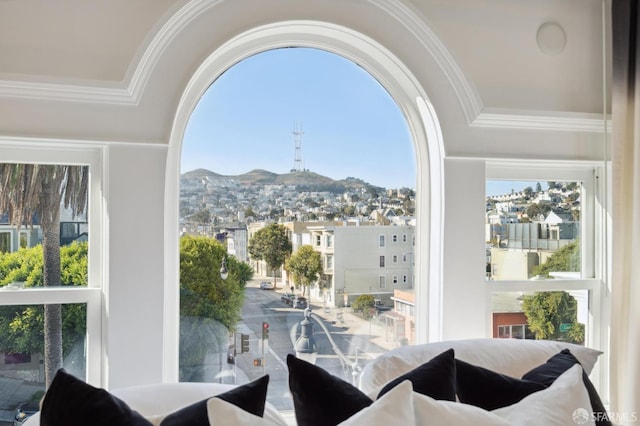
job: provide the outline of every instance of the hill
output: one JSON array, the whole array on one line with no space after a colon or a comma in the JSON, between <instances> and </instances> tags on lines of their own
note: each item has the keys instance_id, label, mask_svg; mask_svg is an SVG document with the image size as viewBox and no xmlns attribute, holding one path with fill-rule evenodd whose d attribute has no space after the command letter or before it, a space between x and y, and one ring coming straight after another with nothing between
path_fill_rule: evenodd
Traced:
<instances>
[{"instance_id":1,"label":"hill","mask_svg":"<svg viewBox=\"0 0 640 426\"><path fill-rule=\"evenodd\" d=\"M286 185L291 186L295 185L298 190L303 191L327 191L335 193L344 192L349 189L373 189L378 191L383 189L369 184L360 179L350 177L343 180L335 180L325 176L309 171L292 172L283 174L279 174L260 169L256 169L240 175L221 175L206 169L197 169L182 174L180 179L187 180L198 180L205 179L217 185L226 186L225 184L232 182L236 184L253 186L274 185Z\"/></svg>"}]
</instances>

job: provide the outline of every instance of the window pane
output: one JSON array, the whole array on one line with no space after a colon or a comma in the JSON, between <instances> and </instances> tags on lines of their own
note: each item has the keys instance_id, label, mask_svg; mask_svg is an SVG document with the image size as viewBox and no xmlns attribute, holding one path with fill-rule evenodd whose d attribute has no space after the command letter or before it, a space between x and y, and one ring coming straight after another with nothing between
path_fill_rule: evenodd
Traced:
<instances>
[{"instance_id":1,"label":"window pane","mask_svg":"<svg viewBox=\"0 0 640 426\"><path fill-rule=\"evenodd\" d=\"M0 306L0 383L2 383L0 394L0 419L13 419L21 409L28 415L37 410L45 390L44 321L44 305L39 305ZM61 304L62 319L63 367L70 373L85 381L86 375L85 343L86 339L86 304ZM53 330L55 325L51 324Z\"/></svg>"},{"instance_id":2,"label":"window pane","mask_svg":"<svg viewBox=\"0 0 640 426\"><path fill-rule=\"evenodd\" d=\"M4 204L9 206L15 217L10 216L8 212L0 212L0 265L4 266L0 275L0 285L16 282L25 287L40 286L86 286L88 266L87 262L88 244L88 204L89 170L88 166L42 165L8 164L0 164L0 175L15 177L2 182L14 182L21 179L41 183L40 192L20 191L12 191L12 183L8 184L3 191L0 187L0 197L5 197ZM43 215L51 213L50 209L42 206L59 205L59 222L39 220ZM53 241L45 241L44 235L56 235L59 231L59 237ZM53 186L52 190L48 192L44 181ZM51 227L50 232L44 232L45 225ZM44 257L44 250L49 250L48 255ZM46 274L43 269L53 268ZM53 259L59 259L59 272L57 268L58 262ZM46 264L42 259L51 259ZM20 194L11 197L7 194ZM49 280L45 283L45 274Z\"/></svg>"},{"instance_id":3,"label":"window pane","mask_svg":"<svg viewBox=\"0 0 640 426\"><path fill-rule=\"evenodd\" d=\"M7 252L11 251L11 233L7 232L0 232L0 252Z\"/></svg>"},{"instance_id":4,"label":"window pane","mask_svg":"<svg viewBox=\"0 0 640 426\"><path fill-rule=\"evenodd\" d=\"M580 239L581 223L581 184L577 182L531 182L487 181L487 186L485 226L486 228L486 277L490 280L515 280L569 278L581 278L581 243ZM491 193L488 191L501 191L505 192Z\"/></svg>"},{"instance_id":5,"label":"window pane","mask_svg":"<svg viewBox=\"0 0 640 426\"><path fill-rule=\"evenodd\" d=\"M504 337L566 341L571 343L584 344L586 332L585 328L588 320L588 290L570 291L532 292L492 292L492 313L493 337L504 338Z\"/></svg>"},{"instance_id":6,"label":"window pane","mask_svg":"<svg viewBox=\"0 0 640 426\"><path fill-rule=\"evenodd\" d=\"M241 383L270 374L268 401L281 410L294 409L288 387L286 360L288 354L298 352L305 307L311 310L317 365L351 383L357 377L352 368L355 362L361 368L371 359L390 349L415 342L414 260L415 208L415 171L410 136L403 115L384 90L378 103L358 101L349 115L351 123L359 110L391 101L391 114L383 114L385 126L398 118L399 133L385 132L381 150L356 163L343 149L368 150L376 143L369 137L331 147L335 141L342 141L348 134L338 127L294 128L292 140L296 154L322 147L307 163L310 169L291 167L280 145L282 136L268 137L261 129L257 138L250 126L229 126L230 120L219 120L223 115L208 110L213 103L227 106L222 111L231 112L242 94L223 86L236 67L215 81L193 113L182 149L180 219L181 242L196 236L217 240L219 246L208 247L204 261L196 261L195 250L181 246L181 321L180 366L181 380L202 380ZM212 144L201 141L222 141L232 137L236 151L246 153L203 163ZM356 99L343 91L327 95L343 77L334 71L315 75L334 75L322 95L333 100L329 112ZM291 87L316 87L321 84L316 77L312 85L292 83L289 77L282 88L270 81L255 87L274 89L282 95ZM291 244L291 252L279 258L279 236L271 232L281 225ZM237 68L270 54L313 54L309 49L298 48L263 53L238 64ZM222 283L219 273L222 256L227 255L228 278ZM322 145L312 144L306 149L301 135L320 141L320 131L324 132ZM308 280L299 264L307 264L318 273ZM380 121L371 122L367 112L361 137ZM265 73L262 66L252 76L251 81L282 72ZM224 137L213 134L193 138L202 129L227 133ZM260 281L275 282L275 289L261 289ZM223 93L235 93L230 104L220 98ZM260 103L258 93L253 89L250 105ZM350 62L347 69L358 71L359 77L368 76ZM395 183L408 171L411 175L404 184ZM232 115L248 117L249 111L244 108ZM229 237L232 233L235 256L231 256ZM365 83L380 90L379 83L372 79ZM285 135L292 130L287 126L276 131ZM221 154L229 152L220 145L213 148ZM268 339L264 338L264 323L268 323ZM306 77L307 73L298 72L292 78ZM304 263L295 257L306 252ZM270 109L274 107L272 95L267 101ZM250 148L238 147L251 140ZM199 264L198 273L188 270ZM197 167L188 157L197 158ZM234 316L237 301L240 313ZM393 149L388 151L389 141L393 141ZM275 121L267 127L277 129ZM394 173L379 173L384 169ZM239 254L244 246L245 256Z\"/></svg>"}]
</instances>

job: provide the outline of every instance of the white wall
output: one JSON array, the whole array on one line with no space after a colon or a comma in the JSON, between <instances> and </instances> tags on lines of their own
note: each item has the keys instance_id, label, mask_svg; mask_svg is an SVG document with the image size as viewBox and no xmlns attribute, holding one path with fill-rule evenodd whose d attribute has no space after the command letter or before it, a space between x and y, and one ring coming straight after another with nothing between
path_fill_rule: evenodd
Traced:
<instances>
[{"instance_id":1,"label":"white wall","mask_svg":"<svg viewBox=\"0 0 640 426\"><path fill-rule=\"evenodd\" d=\"M485 166L483 160L448 159L444 161L445 176L444 281L442 289L442 334L443 340L480 337L486 337L489 329L488 296L487 285L485 281L484 213L485 199Z\"/></svg>"},{"instance_id":2,"label":"white wall","mask_svg":"<svg viewBox=\"0 0 640 426\"><path fill-rule=\"evenodd\" d=\"M115 145L108 148L106 172L108 176L107 200L108 234L108 282L107 289L105 334L108 365L107 379L105 385L114 388L132 385L158 382L162 380L163 332L164 246L164 197L166 148L158 146L126 145Z\"/></svg>"}]
</instances>

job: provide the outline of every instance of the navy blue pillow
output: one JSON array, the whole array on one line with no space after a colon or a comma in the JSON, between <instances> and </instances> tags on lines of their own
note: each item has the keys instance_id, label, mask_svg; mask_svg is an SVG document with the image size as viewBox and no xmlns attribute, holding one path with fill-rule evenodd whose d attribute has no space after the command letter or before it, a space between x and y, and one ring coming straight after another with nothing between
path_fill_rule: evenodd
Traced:
<instances>
[{"instance_id":1,"label":"navy blue pillow","mask_svg":"<svg viewBox=\"0 0 640 426\"><path fill-rule=\"evenodd\" d=\"M289 388L293 398L297 426L335 426L374 402L369 397L354 386L342 379L329 373L323 369L289 354L286 359L289 371Z\"/></svg>"},{"instance_id":2,"label":"navy blue pillow","mask_svg":"<svg viewBox=\"0 0 640 426\"><path fill-rule=\"evenodd\" d=\"M269 374L262 377L251 382L232 389L224 393L212 396L226 401L248 412L260 417L263 417L269 380ZM208 398L185 407L170 414L165 417L160 424L160 426L179 426L183 425L196 426L209 426L207 407Z\"/></svg>"},{"instance_id":3,"label":"navy blue pillow","mask_svg":"<svg viewBox=\"0 0 640 426\"><path fill-rule=\"evenodd\" d=\"M43 399L40 421L40 426L83 426L89 424L96 426L151 426L151 423L135 411L130 409L126 403L103 389L94 387L68 373L63 369L59 369L56 374Z\"/></svg>"},{"instance_id":4,"label":"navy blue pillow","mask_svg":"<svg viewBox=\"0 0 640 426\"><path fill-rule=\"evenodd\" d=\"M569 349L563 349L561 352L553 356L545 363L531 370L524 375L523 379L529 380L549 386L563 373L576 364L580 364L577 358L571 353ZM610 426L612 425L607 412L593 384L586 373L583 368L582 378L589 396L593 412L593 418L597 426Z\"/></svg>"},{"instance_id":5,"label":"navy blue pillow","mask_svg":"<svg viewBox=\"0 0 640 426\"><path fill-rule=\"evenodd\" d=\"M476 406L488 410L492 410L515 404L525 397L535 392L545 389L547 386L533 381L514 378L497 372L456 359L456 391L460 402Z\"/></svg>"},{"instance_id":6,"label":"navy blue pillow","mask_svg":"<svg viewBox=\"0 0 640 426\"><path fill-rule=\"evenodd\" d=\"M453 349L449 349L416 368L400 376L386 384L381 390L377 396L378 400L383 395L405 380L411 381L414 391L438 400L456 401L456 367Z\"/></svg>"},{"instance_id":7,"label":"navy blue pillow","mask_svg":"<svg viewBox=\"0 0 640 426\"><path fill-rule=\"evenodd\" d=\"M87 424L98 426L150 426L153 425L138 413L130 408L125 402L111 394L106 390L94 387L60 369L57 373L44 398L40 417L42 426L83 426ZM244 410L261 417L264 413L269 376L265 375L261 378L214 396L235 405ZM161 426L209 426L207 407L208 398L183 408L165 417L161 422Z\"/></svg>"}]
</instances>

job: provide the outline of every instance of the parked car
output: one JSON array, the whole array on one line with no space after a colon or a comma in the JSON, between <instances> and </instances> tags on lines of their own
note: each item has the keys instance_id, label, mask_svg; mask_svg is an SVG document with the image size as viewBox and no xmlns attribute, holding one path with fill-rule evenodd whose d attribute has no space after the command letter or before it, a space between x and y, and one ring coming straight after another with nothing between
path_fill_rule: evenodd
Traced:
<instances>
[{"instance_id":1,"label":"parked car","mask_svg":"<svg viewBox=\"0 0 640 426\"><path fill-rule=\"evenodd\" d=\"M375 299L374 304L375 310L376 308L377 313L382 313L380 312L388 311L392 309L390 306L386 306L383 301L379 299Z\"/></svg>"},{"instance_id":2,"label":"parked car","mask_svg":"<svg viewBox=\"0 0 640 426\"><path fill-rule=\"evenodd\" d=\"M292 293L283 293L281 296L281 301L289 305L291 305L293 300L295 297L296 296Z\"/></svg>"},{"instance_id":3,"label":"parked car","mask_svg":"<svg viewBox=\"0 0 640 426\"><path fill-rule=\"evenodd\" d=\"M260 288L264 290L268 290L276 288L275 287L273 283L274 282L267 281L264 281L260 282Z\"/></svg>"},{"instance_id":4,"label":"parked car","mask_svg":"<svg viewBox=\"0 0 640 426\"><path fill-rule=\"evenodd\" d=\"M294 303L293 302L293 307L297 309L303 309L307 308L307 301L306 297L296 297Z\"/></svg>"}]
</instances>

